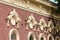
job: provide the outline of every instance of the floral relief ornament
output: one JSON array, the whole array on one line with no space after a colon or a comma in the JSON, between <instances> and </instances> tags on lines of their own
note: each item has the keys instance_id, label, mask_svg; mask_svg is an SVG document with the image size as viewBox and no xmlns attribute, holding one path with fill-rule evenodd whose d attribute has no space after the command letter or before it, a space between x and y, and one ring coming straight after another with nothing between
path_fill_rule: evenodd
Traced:
<instances>
[{"instance_id":1,"label":"floral relief ornament","mask_svg":"<svg viewBox=\"0 0 60 40\"><path fill-rule=\"evenodd\" d=\"M11 25L9 24L13 25L17 25L17 27L19 27L19 23L21 20L18 15L15 9L12 10L14 11L11 11L9 16L7 18L7 26Z\"/></svg>"}]
</instances>

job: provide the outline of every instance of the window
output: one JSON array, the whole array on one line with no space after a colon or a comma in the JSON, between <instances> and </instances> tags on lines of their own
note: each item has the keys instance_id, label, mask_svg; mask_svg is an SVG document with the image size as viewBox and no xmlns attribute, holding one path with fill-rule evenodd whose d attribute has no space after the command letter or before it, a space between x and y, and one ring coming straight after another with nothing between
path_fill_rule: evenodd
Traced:
<instances>
[{"instance_id":1,"label":"window","mask_svg":"<svg viewBox=\"0 0 60 40\"><path fill-rule=\"evenodd\" d=\"M50 38L49 36L49 40L52 40L51 36Z\"/></svg>"},{"instance_id":2,"label":"window","mask_svg":"<svg viewBox=\"0 0 60 40\"><path fill-rule=\"evenodd\" d=\"M44 38L42 36L40 40L44 40Z\"/></svg>"},{"instance_id":3,"label":"window","mask_svg":"<svg viewBox=\"0 0 60 40\"><path fill-rule=\"evenodd\" d=\"M57 40L59 40L58 38Z\"/></svg>"},{"instance_id":4,"label":"window","mask_svg":"<svg viewBox=\"0 0 60 40\"><path fill-rule=\"evenodd\" d=\"M16 40L16 33L13 32L11 35L11 40Z\"/></svg>"},{"instance_id":5,"label":"window","mask_svg":"<svg viewBox=\"0 0 60 40\"><path fill-rule=\"evenodd\" d=\"M58 36L56 36L55 40L60 40L60 37Z\"/></svg>"},{"instance_id":6,"label":"window","mask_svg":"<svg viewBox=\"0 0 60 40\"><path fill-rule=\"evenodd\" d=\"M34 40L32 34L30 37L30 40Z\"/></svg>"},{"instance_id":7,"label":"window","mask_svg":"<svg viewBox=\"0 0 60 40\"><path fill-rule=\"evenodd\" d=\"M36 40L36 38L33 32L29 32L28 36L28 40Z\"/></svg>"},{"instance_id":8,"label":"window","mask_svg":"<svg viewBox=\"0 0 60 40\"><path fill-rule=\"evenodd\" d=\"M17 29L11 29L9 35L9 40L19 40L19 35Z\"/></svg>"}]
</instances>

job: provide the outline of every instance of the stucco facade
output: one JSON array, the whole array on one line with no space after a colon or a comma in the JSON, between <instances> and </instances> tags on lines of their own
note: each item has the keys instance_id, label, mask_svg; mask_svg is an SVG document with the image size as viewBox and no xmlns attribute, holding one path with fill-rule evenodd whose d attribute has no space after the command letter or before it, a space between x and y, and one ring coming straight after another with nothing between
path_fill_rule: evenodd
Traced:
<instances>
[{"instance_id":1,"label":"stucco facade","mask_svg":"<svg viewBox=\"0 0 60 40\"><path fill-rule=\"evenodd\" d=\"M12 33L15 33L16 36L16 39L15 40L32 40L32 39L30 39L30 37L32 34L33 40L43 40L44 39L44 40L60 40L60 27L59 26L60 26L60 17L59 16L56 16L54 15L54 17L51 17L52 13L51 13L52 11L51 9L54 9L58 7L55 7L56 5L55 6L51 6L50 4L49 5L46 5L41 3L41 6L44 7L42 9L39 9L40 8L40 6L36 4L38 6L38 9L37 9L37 6L35 10L34 7L31 6L31 9L29 9L30 7L28 7L26 8L26 6L22 6L20 5L20 6L17 5L15 5L16 4L10 3L10 1L7 2L6 0L3 1L0 1L0 40L14 40L13 38L11 38L12 37ZM43 37L42 39L40 38ZM39 12L41 10L41 12ZM27 5L28 6L28 4ZM46 9L44 10L44 9ZM27 0L26 0L27 1ZM33 1L32 1L33 2ZM27 2L28 3L28 2ZM35 4L34 4L35 5ZM20 7L21 6L21 7ZM43 9L43 10L42 9ZM51 38L50 38L51 37ZM50 39L49 38L50 38Z\"/></svg>"}]
</instances>

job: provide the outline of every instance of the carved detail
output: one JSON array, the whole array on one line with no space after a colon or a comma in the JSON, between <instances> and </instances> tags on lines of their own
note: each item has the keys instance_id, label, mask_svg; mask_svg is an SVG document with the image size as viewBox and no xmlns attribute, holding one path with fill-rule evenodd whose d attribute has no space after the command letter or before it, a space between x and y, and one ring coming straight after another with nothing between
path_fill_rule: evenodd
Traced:
<instances>
[{"instance_id":1,"label":"carved detail","mask_svg":"<svg viewBox=\"0 0 60 40\"><path fill-rule=\"evenodd\" d=\"M11 11L9 16L7 18L7 26L11 25L9 24L13 25L17 25L18 28L19 26L19 21L21 21L21 20L18 15L16 11L15 10L14 8L13 11Z\"/></svg>"},{"instance_id":2,"label":"carved detail","mask_svg":"<svg viewBox=\"0 0 60 40\"><path fill-rule=\"evenodd\" d=\"M54 25L51 19L48 23L48 25L46 22L44 18L42 17L39 22L38 24L35 19L31 13L31 16L28 17L27 24L27 30L29 26L30 29L34 28L34 31L36 31L36 28L39 26L38 32L41 28L41 30L45 30L45 32L50 32L54 29Z\"/></svg>"},{"instance_id":3,"label":"carved detail","mask_svg":"<svg viewBox=\"0 0 60 40\"><path fill-rule=\"evenodd\" d=\"M44 19L43 16L40 20L39 25L40 29L43 30L47 25L47 24Z\"/></svg>"},{"instance_id":4,"label":"carved detail","mask_svg":"<svg viewBox=\"0 0 60 40\"><path fill-rule=\"evenodd\" d=\"M48 25L47 25L49 29L48 29L51 33L52 29L54 29L54 23L53 25L52 18L48 23Z\"/></svg>"},{"instance_id":5,"label":"carved detail","mask_svg":"<svg viewBox=\"0 0 60 40\"><path fill-rule=\"evenodd\" d=\"M31 16L28 17L27 23L30 29L34 28L32 27L34 26L38 23L35 21L35 19L31 13Z\"/></svg>"}]
</instances>

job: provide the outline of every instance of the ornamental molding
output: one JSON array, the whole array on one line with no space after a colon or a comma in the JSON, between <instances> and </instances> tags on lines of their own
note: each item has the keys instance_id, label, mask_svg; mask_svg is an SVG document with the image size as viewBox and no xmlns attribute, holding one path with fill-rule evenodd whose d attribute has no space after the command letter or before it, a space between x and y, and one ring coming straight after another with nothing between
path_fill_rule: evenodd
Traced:
<instances>
[{"instance_id":1,"label":"ornamental molding","mask_svg":"<svg viewBox=\"0 0 60 40\"><path fill-rule=\"evenodd\" d=\"M47 27L50 29L48 29L51 33L52 29L54 29L54 25L52 21L52 18L48 23Z\"/></svg>"},{"instance_id":2,"label":"ornamental molding","mask_svg":"<svg viewBox=\"0 0 60 40\"><path fill-rule=\"evenodd\" d=\"M32 27L35 26L37 23L32 13L28 18L27 22L30 29L34 28Z\"/></svg>"},{"instance_id":3,"label":"ornamental molding","mask_svg":"<svg viewBox=\"0 0 60 40\"><path fill-rule=\"evenodd\" d=\"M14 25L18 25L16 26L19 27L19 23L21 20L18 15L18 14L14 8L10 13L7 18L7 26L11 25L10 24L14 26Z\"/></svg>"},{"instance_id":4,"label":"ornamental molding","mask_svg":"<svg viewBox=\"0 0 60 40\"><path fill-rule=\"evenodd\" d=\"M39 22L38 24L39 24L41 30L43 30L47 25L47 24L44 18L42 17Z\"/></svg>"}]
</instances>

